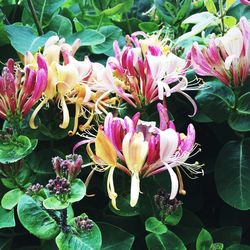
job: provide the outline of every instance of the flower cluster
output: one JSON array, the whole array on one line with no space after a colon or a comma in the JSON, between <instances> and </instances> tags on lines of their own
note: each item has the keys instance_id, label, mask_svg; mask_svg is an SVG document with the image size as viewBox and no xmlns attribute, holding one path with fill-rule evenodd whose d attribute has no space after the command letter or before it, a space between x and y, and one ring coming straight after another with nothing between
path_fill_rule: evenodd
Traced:
<instances>
[{"instance_id":1,"label":"flower cluster","mask_svg":"<svg viewBox=\"0 0 250 250\"><path fill-rule=\"evenodd\" d=\"M193 45L190 54L192 65L196 73L203 76L213 76L217 78L226 85L236 87L242 85L247 79L250 68L250 25L245 17L241 17L238 27L231 27L225 35L221 37L217 37L213 34L210 40L207 48L200 49L197 43Z\"/></svg>"},{"instance_id":2,"label":"flower cluster","mask_svg":"<svg viewBox=\"0 0 250 250\"><path fill-rule=\"evenodd\" d=\"M91 158L97 165L104 166L109 170L107 181L107 189L110 200L111 199L113 207L117 209L116 204L117 193L115 191L113 176L115 169L120 169L131 177L131 192L130 204L132 207L136 205L138 201L140 190L140 177L148 177L160 173L164 171L168 171L171 179L172 185L170 199L172 199L177 195L178 189L180 194L185 194L183 183L179 167L187 169L191 174L203 173L202 166L197 162L191 164L185 162L189 157L199 152L198 146L195 142L195 130L192 124L188 124L187 135L176 131L174 123L169 119L167 109L160 103L157 105L160 117L160 128L156 127L155 122L148 122L139 120L140 113L135 114L132 118L126 117L123 119L115 117L110 113L105 117L104 126L99 127L98 133L95 139L91 140L87 146L87 152ZM95 143L95 153L91 150L91 143Z\"/></svg>"},{"instance_id":3,"label":"flower cluster","mask_svg":"<svg viewBox=\"0 0 250 250\"><path fill-rule=\"evenodd\" d=\"M34 69L27 65L22 71L12 58L7 61L6 67L4 67L2 72L2 76L0 76L0 116L2 119L21 118L25 117L31 109L41 97L47 85L48 75L48 70L47 65L43 57L39 54L37 54L36 61L37 67Z\"/></svg>"},{"instance_id":4,"label":"flower cluster","mask_svg":"<svg viewBox=\"0 0 250 250\"><path fill-rule=\"evenodd\" d=\"M38 192L43 189L43 185L42 185L38 183L30 186L29 186L26 192L28 195L32 196L38 194L36 193L40 193Z\"/></svg>"}]
</instances>

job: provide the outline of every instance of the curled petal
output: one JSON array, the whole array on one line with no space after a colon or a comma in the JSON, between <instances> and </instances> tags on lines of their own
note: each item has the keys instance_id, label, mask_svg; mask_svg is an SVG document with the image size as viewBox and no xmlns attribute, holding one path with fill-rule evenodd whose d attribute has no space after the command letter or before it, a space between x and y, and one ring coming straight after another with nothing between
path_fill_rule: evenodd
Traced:
<instances>
[{"instance_id":1,"label":"curled petal","mask_svg":"<svg viewBox=\"0 0 250 250\"><path fill-rule=\"evenodd\" d=\"M130 196L131 194L130 201L130 206L133 207L137 204L139 198L140 188L140 184L139 173L133 173L131 177L131 187Z\"/></svg>"},{"instance_id":2,"label":"curled petal","mask_svg":"<svg viewBox=\"0 0 250 250\"><path fill-rule=\"evenodd\" d=\"M117 207L116 203L117 193L115 192L113 176L114 174L115 167L111 167L109 171L109 172L107 180L107 189L108 195L111 200L112 205L116 210L120 210Z\"/></svg>"},{"instance_id":3,"label":"curled petal","mask_svg":"<svg viewBox=\"0 0 250 250\"><path fill-rule=\"evenodd\" d=\"M170 176L171 182L171 190L170 197L169 199L171 200L175 198L178 192L178 179L176 174L172 168L166 163L165 162L165 166L166 166Z\"/></svg>"},{"instance_id":4,"label":"curled petal","mask_svg":"<svg viewBox=\"0 0 250 250\"><path fill-rule=\"evenodd\" d=\"M63 121L59 126L60 128L65 129L68 127L70 119L68 107L67 108L66 102L64 96L61 96L60 99L63 115Z\"/></svg>"}]
</instances>

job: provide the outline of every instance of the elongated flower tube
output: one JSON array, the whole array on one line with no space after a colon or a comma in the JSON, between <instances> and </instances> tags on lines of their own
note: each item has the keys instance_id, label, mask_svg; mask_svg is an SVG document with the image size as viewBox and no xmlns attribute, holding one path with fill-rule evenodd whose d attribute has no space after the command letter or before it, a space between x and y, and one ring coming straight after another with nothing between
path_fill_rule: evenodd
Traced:
<instances>
[{"instance_id":1,"label":"elongated flower tube","mask_svg":"<svg viewBox=\"0 0 250 250\"><path fill-rule=\"evenodd\" d=\"M240 20L238 26L232 27L225 35L221 37L217 37L213 35L210 40L207 48L200 49L197 43L193 45L190 53L191 61L193 67L196 73L203 76L213 76L217 78L226 85L229 86L236 87L244 84L247 78L250 68L250 26L246 18L243 16Z\"/></svg>"},{"instance_id":2,"label":"elongated flower tube","mask_svg":"<svg viewBox=\"0 0 250 250\"><path fill-rule=\"evenodd\" d=\"M250 5L250 1L248 0L240 0L240 2L246 5Z\"/></svg>"},{"instance_id":3,"label":"elongated flower tube","mask_svg":"<svg viewBox=\"0 0 250 250\"><path fill-rule=\"evenodd\" d=\"M92 160L99 166L109 166L104 169L109 171L107 185L108 194L112 201L113 206L117 209L115 200L117 196L115 190L113 176L116 168L131 176L130 206L134 207L138 202L140 191L140 177L148 177L164 171L168 171L172 184L170 199L172 199L177 195L178 189L180 194L185 194L180 168L187 170L191 173L190 175L202 173L201 165L196 162L194 164L186 163L187 159L198 152L197 148L198 144L195 143L195 129L191 123L188 127L187 135L177 132L173 123L169 118L165 107L160 102L157 106L160 117L160 128L156 127L155 122L146 122L139 119L141 113L136 113L132 118L126 117L123 119L115 117L109 112L104 120L104 127L100 126L96 138L90 138L89 143L87 147L87 151ZM90 144L95 144L95 154L92 150Z\"/></svg>"},{"instance_id":4,"label":"elongated flower tube","mask_svg":"<svg viewBox=\"0 0 250 250\"><path fill-rule=\"evenodd\" d=\"M186 77L186 73L190 65L189 60L187 59L183 59L170 52L170 44L169 39L163 38L162 41L159 35L155 35L149 36L142 32L136 32L130 36L126 36L127 44L121 51L117 41L114 42L114 49L115 57L108 57L106 68L101 71L100 74L99 85L103 85L108 92L116 93L120 97L122 98L132 106L141 108L142 106L147 105L158 100L163 100L164 97L168 97L173 93L180 93L186 97L187 97L194 107L194 114L196 111L196 105L192 98L183 91L189 90L196 90L198 87L192 84L190 85ZM139 36L143 38L138 39Z\"/></svg>"},{"instance_id":5,"label":"elongated flower tube","mask_svg":"<svg viewBox=\"0 0 250 250\"><path fill-rule=\"evenodd\" d=\"M4 67L2 74L0 77L0 118L7 119L11 117L17 117L21 118L25 117L36 103L41 97L46 88L48 79L48 72L47 65L43 57L39 53L37 56L37 64L38 66L36 70L26 66L24 76L21 69L19 66L15 66L15 62L11 59L8 60L6 67Z\"/></svg>"}]
</instances>

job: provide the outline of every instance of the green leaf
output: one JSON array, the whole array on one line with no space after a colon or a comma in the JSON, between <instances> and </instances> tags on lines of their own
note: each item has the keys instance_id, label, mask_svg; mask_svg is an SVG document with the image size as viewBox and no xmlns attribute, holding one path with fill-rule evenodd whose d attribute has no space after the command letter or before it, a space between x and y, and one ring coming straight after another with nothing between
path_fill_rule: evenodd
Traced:
<instances>
[{"instance_id":1,"label":"green leaf","mask_svg":"<svg viewBox=\"0 0 250 250\"><path fill-rule=\"evenodd\" d=\"M49 25L49 30L54 31L60 36L62 37L66 37L72 34L72 24L70 20L66 17L59 15L55 15L52 19Z\"/></svg>"},{"instance_id":2,"label":"green leaf","mask_svg":"<svg viewBox=\"0 0 250 250\"><path fill-rule=\"evenodd\" d=\"M69 202L66 202L68 201L62 203L60 200L55 197L50 197L48 198L43 201L43 205L45 208L51 210L49 209L56 210L61 210L67 208L69 206Z\"/></svg>"},{"instance_id":3,"label":"green leaf","mask_svg":"<svg viewBox=\"0 0 250 250\"><path fill-rule=\"evenodd\" d=\"M46 148L39 151L35 154L31 154L28 158L32 171L33 171L37 174L42 175L49 174L53 174L54 172L51 160L53 157L58 156L62 158L64 158L64 154L60 151L55 149L46 149Z\"/></svg>"},{"instance_id":4,"label":"green leaf","mask_svg":"<svg viewBox=\"0 0 250 250\"><path fill-rule=\"evenodd\" d=\"M42 207L42 206L39 202L34 200L34 199L27 195L23 195L18 203L17 212L19 219L23 226L31 233L37 237L41 239L46 239L46 240L54 238L59 232L59 228L57 224Z\"/></svg>"},{"instance_id":5,"label":"green leaf","mask_svg":"<svg viewBox=\"0 0 250 250\"><path fill-rule=\"evenodd\" d=\"M33 1L34 8L38 17L39 20L43 20L39 22L43 24L48 24L51 19L53 15L58 13L59 9L66 0L56 0L58 1L51 0L45 0L43 1ZM23 23L33 24L34 22L30 9L28 5L28 1L23 1L24 5L24 10L22 18Z\"/></svg>"},{"instance_id":6,"label":"green leaf","mask_svg":"<svg viewBox=\"0 0 250 250\"><path fill-rule=\"evenodd\" d=\"M212 81L205 84L203 89L199 91L195 98L201 109L206 115L214 121L217 122L221 122L225 121L228 117L235 104L235 97L234 93L231 88L230 88L226 86L222 83L218 81Z\"/></svg>"},{"instance_id":7,"label":"green leaf","mask_svg":"<svg viewBox=\"0 0 250 250\"><path fill-rule=\"evenodd\" d=\"M233 244L240 243L241 242L242 234L242 227L235 226L231 226L229 227L225 227L217 229L212 232L212 236L215 242L223 242L224 246L224 247L228 247L228 246Z\"/></svg>"},{"instance_id":8,"label":"green leaf","mask_svg":"<svg viewBox=\"0 0 250 250\"><path fill-rule=\"evenodd\" d=\"M250 92L246 93L240 97L237 103L236 109L230 114L228 122L231 128L237 131L243 132L250 131Z\"/></svg>"},{"instance_id":9,"label":"green leaf","mask_svg":"<svg viewBox=\"0 0 250 250\"><path fill-rule=\"evenodd\" d=\"M101 12L100 14L105 14L103 15L111 16L117 14L128 12L133 5L134 1L132 0L122 1L124 0L108 0L110 1L104 0L92 0L92 2L94 6L97 10Z\"/></svg>"},{"instance_id":10,"label":"green leaf","mask_svg":"<svg viewBox=\"0 0 250 250\"><path fill-rule=\"evenodd\" d=\"M161 214L161 216L164 223L165 224L173 226L177 225L180 221L182 217L182 206L180 206L171 214L165 215L163 211Z\"/></svg>"},{"instance_id":11,"label":"green leaf","mask_svg":"<svg viewBox=\"0 0 250 250\"><path fill-rule=\"evenodd\" d=\"M180 10L179 10L175 19L173 20L173 24L174 24L179 21L185 18L188 14L190 10L191 4L192 1L190 0L184 0L184 1L181 6Z\"/></svg>"},{"instance_id":12,"label":"green leaf","mask_svg":"<svg viewBox=\"0 0 250 250\"><path fill-rule=\"evenodd\" d=\"M156 218L155 217L152 217L148 218L145 222L145 227L146 231L157 234L161 234L166 233L168 229L167 228L163 223Z\"/></svg>"},{"instance_id":13,"label":"green leaf","mask_svg":"<svg viewBox=\"0 0 250 250\"><path fill-rule=\"evenodd\" d=\"M63 234L65 233L61 232L56 238L56 243L59 250L74 250L78 249L91 250L97 250L101 248L102 240L101 234L100 230L96 224L94 222L94 225L91 231L78 231L78 233L77 234L73 232Z\"/></svg>"},{"instance_id":14,"label":"green leaf","mask_svg":"<svg viewBox=\"0 0 250 250\"><path fill-rule=\"evenodd\" d=\"M163 250L186 250L186 248L185 246L179 237L169 230L166 233L162 234L156 234L150 233L150 234L146 236L146 242L148 249L149 250L154 250L158 249Z\"/></svg>"},{"instance_id":15,"label":"green leaf","mask_svg":"<svg viewBox=\"0 0 250 250\"><path fill-rule=\"evenodd\" d=\"M239 244L234 244L232 245L225 249L228 250L250 250L250 246Z\"/></svg>"},{"instance_id":16,"label":"green leaf","mask_svg":"<svg viewBox=\"0 0 250 250\"><path fill-rule=\"evenodd\" d=\"M227 16L223 17L224 24L225 24L228 29L229 29L234 26L236 25L237 21L237 19L235 17L231 16Z\"/></svg>"},{"instance_id":17,"label":"green leaf","mask_svg":"<svg viewBox=\"0 0 250 250\"><path fill-rule=\"evenodd\" d=\"M23 158L32 152L35 148L37 144L37 140L31 140L27 137L23 135L21 135L16 138L12 137L11 141L8 141L0 140L0 163L6 164L7 163L12 163L17 161Z\"/></svg>"},{"instance_id":18,"label":"green leaf","mask_svg":"<svg viewBox=\"0 0 250 250\"><path fill-rule=\"evenodd\" d=\"M222 243L213 243L211 247L211 250L223 250L224 248L224 244Z\"/></svg>"},{"instance_id":19,"label":"green leaf","mask_svg":"<svg viewBox=\"0 0 250 250\"><path fill-rule=\"evenodd\" d=\"M86 193L86 187L82 180L80 179L76 179L71 183L70 190L71 190L69 195L68 202L73 203L82 200Z\"/></svg>"},{"instance_id":20,"label":"green leaf","mask_svg":"<svg viewBox=\"0 0 250 250\"><path fill-rule=\"evenodd\" d=\"M11 42L11 44L14 48L16 50L23 55L28 51L29 51L33 53L39 50L39 48L43 47L48 38L54 35L55 35L55 33L51 31L42 36L37 36L31 27L27 26L23 26L17 25L13 24L15 25L7 25L6 24L5 29Z\"/></svg>"},{"instance_id":21,"label":"green leaf","mask_svg":"<svg viewBox=\"0 0 250 250\"><path fill-rule=\"evenodd\" d=\"M67 37L66 40L67 42L71 44L72 43L78 38L81 40L81 46L91 46L103 43L105 40L105 36L99 32L91 29L88 29L81 31L73 34L73 35Z\"/></svg>"},{"instance_id":22,"label":"green leaf","mask_svg":"<svg viewBox=\"0 0 250 250\"><path fill-rule=\"evenodd\" d=\"M143 22L139 24L139 28L143 31L148 33L158 30L158 24L157 24L153 22Z\"/></svg>"},{"instance_id":23,"label":"green leaf","mask_svg":"<svg viewBox=\"0 0 250 250\"><path fill-rule=\"evenodd\" d=\"M108 25L110 26L104 26L100 28L99 32L105 36L105 40L103 43L91 47L93 53L98 54L102 54L102 53L106 54L109 53L113 53L113 43L114 41L119 39L121 35L121 29L115 26L114 26Z\"/></svg>"},{"instance_id":24,"label":"green leaf","mask_svg":"<svg viewBox=\"0 0 250 250\"><path fill-rule=\"evenodd\" d=\"M117 206L119 210L114 209L110 201L109 206L109 207L112 212L120 216L128 217L135 216L136 216L140 214L139 209L137 205L135 207L131 207L130 204L130 195L124 196L119 195L116 200Z\"/></svg>"},{"instance_id":25,"label":"green leaf","mask_svg":"<svg viewBox=\"0 0 250 250\"><path fill-rule=\"evenodd\" d=\"M130 250L132 247L135 237L131 234L127 232L120 228L110 224L102 222L101 221L98 225L102 233L102 240L103 244L102 245L101 250L118 250L116 249L123 250Z\"/></svg>"},{"instance_id":26,"label":"green leaf","mask_svg":"<svg viewBox=\"0 0 250 250\"><path fill-rule=\"evenodd\" d=\"M226 6L225 10L227 11L236 1L237 0L226 0Z\"/></svg>"},{"instance_id":27,"label":"green leaf","mask_svg":"<svg viewBox=\"0 0 250 250\"><path fill-rule=\"evenodd\" d=\"M213 0L205 0L204 3L206 7L206 9L207 9L209 13L216 14L217 12L217 10Z\"/></svg>"},{"instance_id":28,"label":"green leaf","mask_svg":"<svg viewBox=\"0 0 250 250\"><path fill-rule=\"evenodd\" d=\"M174 17L175 19L176 13L177 15L177 10L175 6L170 2L166 1L164 4L165 9L166 9L173 19Z\"/></svg>"},{"instance_id":29,"label":"green leaf","mask_svg":"<svg viewBox=\"0 0 250 250\"><path fill-rule=\"evenodd\" d=\"M197 240L196 241L196 250L207 250L211 249L212 243L213 245L213 240L211 235L207 230L203 229L202 229L198 236Z\"/></svg>"},{"instance_id":30,"label":"green leaf","mask_svg":"<svg viewBox=\"0 0 250 250\"><path fill-rule=\"evenodd\" d=\"M1 205L4 209L11 210L16 206L20 199L23 194L23 193L24 192L19 189L14 189L9 191L3 196L3 197L1 201Z\"/></svg>"},{"instance_id":31,"label":"green leaf","mask_svg":"<svg viewBox=\"0 0 250 250\"><path fill-rule=\"evenodd\" d=\"M14 211L13 209L11 210L10 211L5 209L0 206L0 229L5 228L15 227L16 223L15 222ZM1 250L1 246L0 248Z\"/></svg>"},{"instance_id":32,"label":"green leaf","mask_svg":"<svg viewBox=\"0 0 250 250\"><path fill-rule=\"evenodd\" d=\"M249 194L250 186L250 138L246 138L240 141L231 141L224 145L220 152L216 162L215 169L215 180L219 196L228 204L233 207L243 210L247 210L250 209L250 198Z\"/></svg>"}]
</instances>

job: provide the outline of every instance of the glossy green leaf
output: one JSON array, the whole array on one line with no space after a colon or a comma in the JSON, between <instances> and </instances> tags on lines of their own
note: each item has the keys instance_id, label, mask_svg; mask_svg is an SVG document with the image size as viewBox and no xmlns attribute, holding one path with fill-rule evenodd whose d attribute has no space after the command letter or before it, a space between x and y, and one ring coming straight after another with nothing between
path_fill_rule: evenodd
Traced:
<instances>
[{"instance_id":1,"label":"glossy green leaf","mask_svg":"<svg viewBox=\"0 0 250 250\"><path fill-rule=\"evenodd\" d=\"M76 233L72 231L73 232L65 233L61 232L56 238L56 243L59 250L73 250L77 249L92 250L99 250L101 247L102 241L101 232L98 226L94 223L94 225L91 231L78 230L78 232ZM85 216L87 215L83 215L81 217ZM74 221L73 224L74 226Z\"/></svg>"},{"instance_id":2,"label":"glossy green leaf","mask_svg":"<svg viewBox=\"0 0 250 250\"><path fill-rule=\"evenodd\" d=\"M146 236L146 242L148 249L149 250L154 250L158 249L165 250L186 250L186 248L185 246L179 237L169 230L166 233L162 234L156 234L150 233L150 234Z\"/></svg>"},{"instance_id":3,"label":"glossy green leaf","mask_svg":"<svg viewBox=\"0 0 250 250\"><path fill-rule=\"evenodd\" d=\"M73 31L71 20L61 15L55 15L52 19L49 25L49 30L54 31L58 34L58 36L62 37L66 37L72 34L72 29Z\"/></svg>"},{"instance_id":4,"label":"glossy green leaf","mask_svg":"<svg viewBox=\"0 0 250 250\"><path fill-rule=\"evenodd\" d=\"M133 5L134 1L132 0L128 0L124 2L123 0L92 0L92 2L95 8L103 14L106 15L110 16L121 13L128 12Z\"/></svg>"},{"instance_id":5,"label":"glossy green leaf","mask_svg":"<svg viewBox=\"0 0 250 250\"><path fill-rule=\"evenodd\" d=\"M116 249L123 250L130 250L132 247L135 237L131 234L127 232L120 228L110 224L102 222L101 221L98 225L101 231L102 235L102 245L101 250L118 250Z\"/></svg>"},{"instance_id":6,"label":"glossy green leaf","mask_svg":"<svg viewBox=\"0 0 250 250\"><path fill-rule=\"evenodd\" d=\"M23 158L32 152L35 148L37 144L37 140L31 140L27 137L23 135L21 135L16 138L12 137L11 141L0 140L0 163L6 164L7 163L12 163L17 161Z\"/></svg>"},{"instance_id":7,"label":"glossy green leaf","mask_svg":"<svg viewBox=\"0 0 250 250\"><path fill-rule=\"evenodd\" d=\"M184 19L188 14L190 10L191 6L191 2L193 1L190 0L184 0L184 1L181 6L181 7L176 16L174 20L173 19L173 24L174 24L179 21Z\"/></svg>"},{"instance_id":8,"label":"glossy green leaf","mask_svg":"<svg viewBox=\"0 0 250 250\"><path fill-rule=\"evenodd\" d=\"M168 229L167 228L163 223L156 218L155 217L152 217L148 218L145 222L145 227L146 231L157 234L161 234L166 233Z\"/></svg>"},{"instance_id":9,"label":"glossy green leaf","mask_svg":"<svg viewBox=\"0 0 250 250\"><path fill-rule=\"evenodd\" d=\"M211 249L212 243L213 245L213 240L211 235L207 230L203 229L202 229L198 236L197 240L196 241L196 250L207 250Z\"/></svg>"},{"instance_id":10,"label":"glossy green leaf","mask_svg":"<svg viewBox=\"0 0 250 250\"><path fill-rule=\"evenodd\" d=\"M172 18L176 18L175 17L177 13L177 10L175 6L170 2L169 1L165 1L164 6L165 8L168 12Z\"/></svg>"},{"instance_id":11,"label":"glossy green leaf","mask_svg":"<svg viewBox=\"0 0 250 250\"><path fill-rule=\"evenodd\" d=\"M226 0L225 7L226 7L225 10L227 10L237 1L235 0Z\"/></svg>"},{"instance_id":12,"label":"glossy green leaf","mask_svg":"<svg viewBox=\"0 0 250 250\"><path fill-rule=\"evenodd\" d=\"M59 9L66 0L56 0L58 1L50 0L45 0L43 1L33 1L34 8L36 12L41 24L48 24L50 21L53 15L57 14L59 10ZM24 6L25 6L22 18L22 20L24 23L33 24L34 22L33 18L31 14L30 9L28 5L28 1L24 1Z\"/></svg>"},{"instance_id":13,"label":"glossy green leaf","mask_svg":"<svg viewBox=\"0 0 250 250\"><path fill-rule=\"evenodd\" d=\"M180 206L172 213L167 215L166 216L162 210L161 215L161 217L164 223L165 224L173 226L177 225L180 221L182 217L182 206Z\"/></svg>"},{"instance_id":14,"label":"glossy green leaf","mask_svg":"<svg viewBox=\"0 0 250 250\"><path fill-rule=\"evenodd\" d=\"M232 245L225 249L228 250L250 250L250 246L241 244L234 244Z\"/></svg>"},{"instance_id":15,"label":"glossy green leaf","mask_svg":"<svg viewBox=\"0 0 250 250\"><path fill-rule=\"evenodd\" d=\"M50 197L48 198L43 201L43 205L45 208L51 210L49 209L56 210L61 210L67 208L69 206L69 202L62 202L58 199L55 197Z\"/></svg>"},{"instance_id":16,"label":"glossy green leaf","mask_svg":"<svg viewBox=\"0 0 250 250\"><path fill-rule=\"evenodd\" d=\"M204 3L206 7L206 8L208 11L209 12L213 14L216 14L217 12L217 10L213 0L205 0Z\"/></svg>"},{"instance_id":17,"label":"glossy green leaf","mask_svg":"<svg viewBox=\"0 0 250 250\"><path fill-rule=\"evenodd\" d=\"M4 209L11 210L16 206L19 201L21 197L24 193L19 189L15 189L8 191L3 197L1 201L1 205Z\"/></svg>"},{"instance_id":18,"label":"glossy green leaf","mask_svg":"<svg viewBox=\"0 0 250 250\"><path fill-rule=\"evenodd\" d=\"M75 179L71 184L70 188L70 192L68 200L68 202L73 203L82 200L86 193L86 187L82 180L80 179Z\"/></svg>"},{"instance_id":19,"label":"glossy green leaf","mask_svg":"<svg viewBox=\"0 0 250 250\"><path fill-rule=\"evenodd\" d=\"M246 210L250 209L250 198L249 194L250 186L250 138L246 138L240 141L231 141L224 145L219 154L216 162L215 171L215 180L219 196L227 203L231 206L242 210Z\"/></svg>"},{"instance_id":20,"label":"glossy green leaf","mask_svg":"<svg viewBox=\"0 0 250 250\"><path fill-rule=\"evenodd\" d=\"M221 122L225 121L228 117L235 104L235 97L234 93L231 88L227 87L222 83L218 81L212 81L205 84L203 89L199 91L195 98L197 102L203 113L204 113L215 122Z\"/></svg>"},{"instance_id":21,"label":"glossy green leaf","mask_svg":"<svg viewBox=\"0 0 250 250\"><path fill-rule=\"evenodd\" d=\"M92 46L103 43L105 40L105 36L99 32L95 30L89 29L85 29L85 30L75 33L72 35L67 37L66 40L68 43L72 44L75 40L79 38L81 41L81 46Z\"/></svg>"},{"instance_id":22,"label":"glossy green leaf","mask_svg":"<svg viewBox=\"0 0 250 250\"><path fill-rule=\"evenodd\" d=\"M211 233L214 240L214 242L223 242L225 248L233 244L239 243L241 242L242 234L242 227L236 226L229 226L231 227L226 227L220 228L215 230Z\"/></svg>"},{"instance_id":23,"label":"glossy green leaf","mask_svg":"<svg viewBox=\"0 0 250 250\"><path fill-rule=\"evenodd\" d=\"M225 26L229 29L230 28L236 25L237 21L237 19L235 17L231 16L226 16L223 18Z\"/></svg>"},{"instance_id":24,"label":"glossy green leaf","mask_svg":"<svg viewBox=\"0 0 250 250\"><path fill-rule=\"evenodd\" d=\"M153 22L143 22L139 24L139 28L143 31L148 33L158 30L158 24Z\"/></svg>"},{"instance_id":25,"label":"glossy green leaf","mask_svg":"<svg viewBox=\"0 0 250 250\"><path fill-rule=\"evenodd\" d=\"M37 201L36 201L31 197L27 195L23 195L20 200L18 204L17 211L19 219L23 226L31 233L37 237L41 239L46 239L46 240L54 238L59 232L59 228L57 224L54 219L51 218L47 212L43 209L41 204Z\"/></svg>"},{"instance_id":26,"label":"glossy green leaf","mask_svg":"<svg viewBox=\"0 0 250 250\"><path fill-rule=\"evenodd\" d=\"M236 109L231 112L228 122L231 128L237 131L243 132L250 131L250 92L248 92L240 97L238 100L237 104Z\"/></svg>"},{"instance_id":27,"label":"glossy green leaf","mask_svg":"<svg viewBox=\"0 0 250 250\"><path fill-rule=\"evenodd\" d=\"M105 36L105 41L102 43L98 45L92 46L92 52L96 54L103 54L101 53L108 54L113 53L113 43L114 41L119 39L121 35L121 29L115 26L110 25L108 26L104 26L100 28L99 32Z\"/></svg>"},{"instance_id":28,"label":"glossy green leaf","mask_svg":"<svg viewBox=\"0 0 250 250\"><path fill-rule=\"evenodd\" d=\"M36 34L31 27L27 26L23 26L12 24L14 25L6 25L5 28L6 31L10 40L11 44L14 48L16 50L23 55L28 51L32 52L31 53L35 52L39 50L39 48L43 47L48 38L54 35L55 35L55 33L51 31L42 36L40 36L36 35Z\"/></svg>"},{"instance_id":29,"label":"glossy green leaf","mask_svg":"<svg viewBox=\"0 0 250 250\"><path fill-rule=\"evenodd\" d=\"M0 229L5 228L15 227L16 223L15 222L14 212L13 208L12 210L7 210L3 208L0 205ZM1 246L0 248L1 250Z\"/></svg>"}]
</instances>

